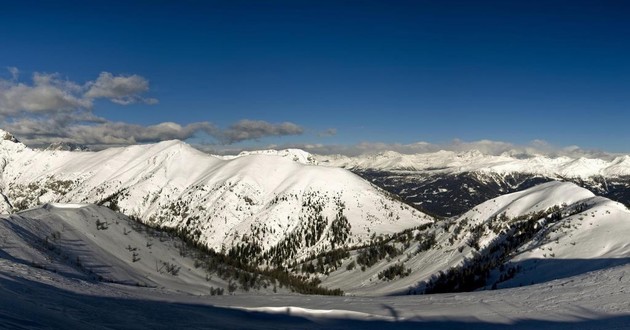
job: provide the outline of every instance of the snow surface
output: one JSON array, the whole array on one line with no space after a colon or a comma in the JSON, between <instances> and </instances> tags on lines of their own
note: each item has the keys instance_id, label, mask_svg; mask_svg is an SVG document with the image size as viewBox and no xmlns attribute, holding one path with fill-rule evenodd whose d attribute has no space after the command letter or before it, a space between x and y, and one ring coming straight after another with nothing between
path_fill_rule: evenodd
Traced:
<instances>
[{"instance_id":1,"label":"snow surface","mask_svg":"<svg viewBox=\"0 0 630 330\"><path fill-rule=\"evenodd\" d=\"M102 281L130 285L137 285L193 294L209 294L209 287L225 287L227 283L216 276L208 280L206 270L196 267L192 255L181 256L181 243L164 235L153 236L137 228L132 220L107 208L93 205L77 204L58 204L54 203L0 218L0 245L2 258L28 265L33 265L59 273L71 278L90 280L98 279ZM176 276L166 271L165 262L179 269ZM96 222L105 223L106 229L99 229Z\"/></svg>"},{"instance_id":2,"label":"snow surface","mask_svg":"<svg viewBox=\"0 0 630 330\"><path fill-rule=\"evenodd\" d=\"M240 293L232 296L208 296L208 285L221 283L208 281L192 266L189 258L179 256L172 241L155 240L150 250L139 244L148 238L131 228L129 220L103 207L46 205L39 208L4 217L0 221L0 328L21 329L122 329L161 329L184 328L213 329L343 329L348 328L367 329L398 328L491 329L508 327L518 329L626 329L630 323L629 277L630 267L629 259L615 265L539 284L500 290L418 296L362 297L352 296L340 297L306 296L282 293ZM182 266L179 276L160 274L151 265L153 258L168 259ZM140 246L141 261L133 262L123 247L131 244ZM43 237L53 238L55 231L60 235L54 239L55 249L45 249L40 245ZM98 230L95 225L97 220L110 222L107 230ZM84 265L83 269L78 268L72 261L78 256ZM109 282L95 281L94 275L104 276ZM534 198L519 198L521 202L532 203ZM136 285L139 280L146 282L146 287Z\"/></svg>"},{"instance_id":3,"label":"snow surface","mask_svg":"<svg viewBox=\"0 0 630 330\"><path fill-rule=\"evenodd\" d=\"M167 329L178 328L211 329L380 329L384 328L407 329L427 328L436 329L569 329L627 329L630 322L629 284L630 265L619 266L548 283L519 288L468 293L394 297L335 297L284 295L244 295L213 297L186 295L159 290L104 283L96 283L37 268L2 258L0 264L0 327L14 329Z\"/></svg>"}]
</instances>

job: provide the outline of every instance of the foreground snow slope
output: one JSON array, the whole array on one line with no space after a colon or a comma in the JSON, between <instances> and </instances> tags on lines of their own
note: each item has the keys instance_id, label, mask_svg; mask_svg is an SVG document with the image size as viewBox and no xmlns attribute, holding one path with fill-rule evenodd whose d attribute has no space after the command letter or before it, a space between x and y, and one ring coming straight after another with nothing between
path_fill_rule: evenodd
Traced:
<instances>
[{"instance_id":1,"label":"foreground snow slope","mask_svg":"<svg viewBox=\"0 0 630 330\"><path fill-rule=\"evenodd\" d=\"M375 154L368 154L352 157L339 155L323 156L315 156L319 163L327 165L352 169L367 169L392 171L399 170L418 171L436 173L456 173L473 172L503 174L518 173L534 174L557 178L588 178L596 176L613 177L630 176L630 156L626 155L617 157L609 161L596 158L549 157L541 155L528 155L524 157L507 153L498 156L484 154L478 151L457 152L449 151L440 151L432 153L412 154L403 154L391 151Z\"/></svg>"},{"instance_id":2,"label":"foreground snow slope","mask_svg":"<svg viewBox=\"0 0 630 330\"><path fill-rule=\"evenodd\" d=\"M630 323L630 303L627 298L630 284L630 268L628 264L542 284L512 289L467 293L375 298L359 297L337 297L286 295L244 295L213 297L184 295L160 290L91 282L70 277L61 272L52 272L0 257L0 327L15 329L161 329L184 328L207 329L381 329L385 328L402 329L428 328L433 329L583 329L626 329Z\"/></svg>"},{"instance_id":3,"label":"foreground snow slope","mask_svg":"<svg viewBox=\"0 0 630 330\"><path fill-rule=\"evenodd\" d=\"M351 270L346 269L351 262L359 262L359 253L355 253L339 268L328 275L321 275L325 286L342 288L347 294L366 295L400 293L419 293L426 289L427 282L439 273L465 266L482 265L477 270L480 275L489 272L485 284L488 288L496 282L499 288L533 284L583 273L624 263L630 259L630 212L625 206L602 197L597 197L587 190L570 183L550 182L521 192L510 194L485 202L459 217L443 221L425 229L413 231L386 244L400 250L392 257L384 258L362 270L360 264ZM388 280L380 278L381 273L397 263L410 271L408 275ZM457 290L457 284L451 288Z\"/></svg>"},{"instance_id":4,"label":"foreground snow slope","mask_svg":"<svg viewBox=\"0 0 630 330\"><path fill-rule=\"evenodd\" d=\"M196 267L194 256L185 253L185 246L178 240L161 233L147 230L126 217L107 208L93 205L45 204L47 205L0 218L0 256L4 259L23 264L49 270L67 277L85 280L95 280L128 285L143 286L193 294L208 294L210 287L226 287L227 283L216 276L212 277L203 267Z\"/></svg>"},{"instance_id":5,"label":"foreground snow slope","mask_svg":"<svg viewBox=\"0 0 630 330\"><path fill-rule=\"evenodd\" d=\"M10 140L1 140L0 144L1 184L5 212L51 202L104 204L149 224L181 229L189 233L191 238L217 250L228 249L239 244L254 244L264 250L281 244L291 252L288 259L296 259L337 246L357 244L368 239L373 233L391 233L432 221L429 217L399 202L347 170L335 168L306 165L299 162L301 153L293 152L297 159L275 155L259 154L244 154L233 159L222 159L205 154L180 141L168 141L150 145L139 145L95 152L43 151L32 149ZM286 241L289 234L295 234L291 242Z\"/></svg>"}]
</instances>

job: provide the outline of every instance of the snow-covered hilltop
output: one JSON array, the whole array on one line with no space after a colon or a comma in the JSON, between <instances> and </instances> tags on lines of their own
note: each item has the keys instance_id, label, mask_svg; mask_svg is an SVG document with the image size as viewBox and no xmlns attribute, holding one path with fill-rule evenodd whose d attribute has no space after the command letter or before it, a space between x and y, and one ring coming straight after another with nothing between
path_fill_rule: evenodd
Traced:
<instances>
[{"instance_id":1,"label":"snow-covered hilltop","mask_svg":"<svg viewBox=\"0 0 630 330\"><path fill-rule=\"evenodd\" d=\"M400 293L428 293L511 287L534 284L628 263L630 252L630 242L626 239L630 233L630 211L623 205L598 196L571 183L550 182L520 192L509 194L487 201L460 216L382 239L368 248L356 250L335 270L324 276L323 285L337 287L350 294L366 295Z\"/></svg>"},{"instance_id":2,"label":"snow-covered hilltop","mask_svg":"<svg viewBox=\"0 0 630 330\"><path fill-rule=\"evenodd\" d=\"M267 150L242 151L237 155L215 156L215 157L227 160L229 160L241 157L253 155L271 155L276 156L285 157L299 163L303 164L318 165L318 163L315 156L303 150L299 149L288 149L276 150L271 149Z\"/></svg>"},{"instance_id":3,"label":"snow-covered hilltop","mask_svg":"<svg viewBox=\"0 0 630 330\"><path fill-rule=\"evenodd\" d=\"M296 150L274 153L245 153L231 159L225 159L205 154L180 141L169 141L148 145L138 145L95 152L75 152L56 150L35 150L10 140L2 140L0 144L1 177L4 213L52 202L102 204L154 226L174 228L186 233L191 239L218 251L247 246L233 252L237 254L271 252L266 257L282 263L345 245L355 245L367 240L373 233L382 234L391 233L432 221L430 217L404 204L345 169L302 164L310 162L308 154Z\"/></svg>"}]
</instances>

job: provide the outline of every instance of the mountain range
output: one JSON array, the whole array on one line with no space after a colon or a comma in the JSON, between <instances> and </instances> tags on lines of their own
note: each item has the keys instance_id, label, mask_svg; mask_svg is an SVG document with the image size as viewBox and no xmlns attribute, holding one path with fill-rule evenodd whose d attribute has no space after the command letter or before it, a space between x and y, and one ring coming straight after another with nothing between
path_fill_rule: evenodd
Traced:
<instances>
[{"instance_id":1,"label":"mountain range","mask_svg":"<svg viewBox=\"0 0 630 330\"><path fill-rule=\"evenodd\" d=\"M390 234L432 221L434 219L399 201L393 196L344 169L311 165L304 152L290 151L281 155L265 153L246 153L233 157L217 157L203 153L180 141L167 141L150 145L138 145L95 152L79 152L31 149L18 142L3 139L0 143L0 154L2 166L1 186L4 204L2 211L6 213L20 211L46 203L88 203L107 206L153 227L175 229L183 232L193 241L217 251L229 251L244 245L260 253L269 252L267 257L284 264L340 246L353 246L369 240L373 234Z\"/></svg>"},{"instance_id":2,"label":"mountain range","mask_svg":"<svg viewBox=\"0 0 630 330\"><path fill-rule=\"evenodd\" d=\"M542 183L556 180L573 182L601 196L630 205L630 156L626 155L613 157L607 160L598 158L573 158L566 156L552 157L538 154L524 154L513 152L507 152L497 156L474 151L460 152L446 151L418 154L405 154L390 151L374 154L369 154L352 157L337 155L316 157L321 164L349 169L376 185L399 196L409 204L431 214L441 216L453 216L463 213L478 204L506 193L519 191Z\"/></svg>"},{"instance_id":3,"label":"mountain range","mask_svg":"<svg viewBox=\"0 0 630 330\"><path fill-rule=\"evenodd\" d=\"M608 160L484 155L478 152L404 155L391 152L370 156L350 157L313 155L298 149L251 151L232 156L208 155L179 140L94 151L59 148L35 149L25 146L8 132L0 131L0 183L2 219L0 223L0 290L12 297L15 281L24 281L31 292L41 291L40 283L74 291L91 290L100 295L109 290L116 297L127 295L149 299L187 301L183 296L252 295L266 301L275 294L288 300L295 293L344 295L357 303L362 298L446 293L473 292L471 298L495 290L518 296L535 292L516 293L525 286L542 292L545 284L572 287L603 278L604 288L614 288L618 280L620 291L604 291L612 297L604 312L614 315L623 310L624 278L630 259L630 210L623 204L630 165L627 156ZM589 306L602 292L595 290L591 296L574 302L580 306ZM547 299L570 299L560 289ZM317 312L299 310L301 314L318 319ZM254 300L235 304L251 307ZM11 319L19 327L25 323Z\"/></svg>"}]
</instances>

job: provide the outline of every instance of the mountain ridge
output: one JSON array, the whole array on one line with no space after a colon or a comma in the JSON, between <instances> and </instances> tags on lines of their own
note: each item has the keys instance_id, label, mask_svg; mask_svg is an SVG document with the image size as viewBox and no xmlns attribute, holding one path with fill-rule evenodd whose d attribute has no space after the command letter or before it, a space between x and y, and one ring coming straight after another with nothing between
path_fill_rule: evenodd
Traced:
<instances>
[{"instance_id":1,"label":"mountain ridge","mask_svg":"<svg viewBox=\"0 0 630 330\"><path fill-rule=\"evenodd\" d=\"M609 160L595 157L589 158L583 156L575 158L566 156L552 157L540 154L527 155L527 157L518 157L506 152L499 155L485 154L478 150L459 152L442 150L436 152L412 154L404 154L393 151L355 156L333 155L329 156L319 155L315 157L323 164L357 170L402 171L422 171L453 174L468 172L483 172L501 174L507 174L515 172L542 175L558 178L580 178L584 179L596 176L630 176L630 155L619 155Z\"/></svg>"},{"instance_id":2,"label":"mountain ridge","mask_svg":"<svg viewBox=\"0 0 630 330\"><path fill-rule=\"evenodd\" d=\"M208 155L181 141L172 140L153 144L114 148L96 152L43 151L6 141L0 141L0 154L5 164L2 174L2 181L5 187L2 192L10 204L4 205L5 212L24 209L46 203L91 203L105 205L153 226L173 228L186 232L191 239L217 251L255 245L255 250L289 254L281 261L287 263L294 259L325 251L333 246L352 245L368 240L373 233L391 233L434 220L399 201L347 170L304 164L284 155L252 153L229 159Z\"/></svg>"}]
</instances>

